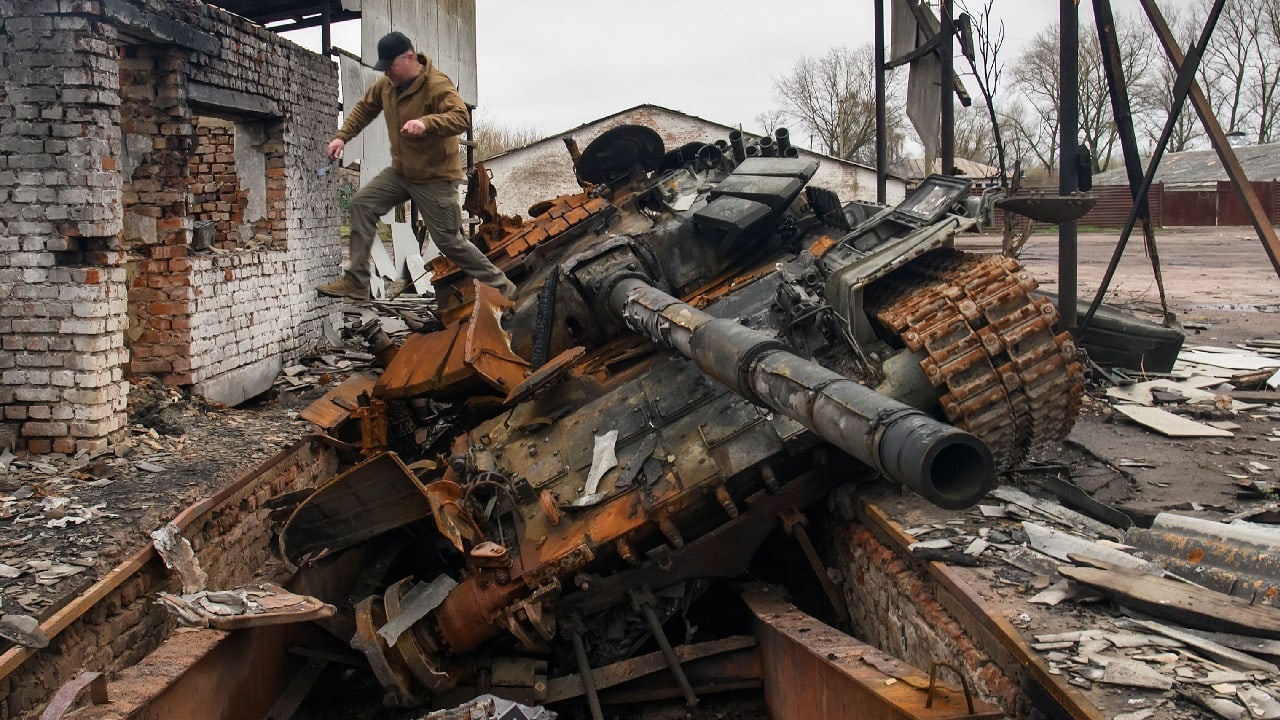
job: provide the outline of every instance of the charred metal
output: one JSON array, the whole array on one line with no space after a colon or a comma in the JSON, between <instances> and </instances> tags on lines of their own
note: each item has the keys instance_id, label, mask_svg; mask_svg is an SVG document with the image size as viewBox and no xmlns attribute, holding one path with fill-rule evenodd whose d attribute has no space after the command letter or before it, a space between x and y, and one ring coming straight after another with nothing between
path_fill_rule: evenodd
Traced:
<instances>
[{"instance_id":1,"label":"charred metal","mask_svg":"<svg viewBox=\"0 0 1280 720\"><path fill-rule=\"evenodd\" d=\"M536 204L528 221L499 215L482 165L470 185L467 206L484 219L474 240L521 288L514 302L469 279L443 257L432 261L440 321L397 346L375 328L361 330L385 369L379 377L356 376L308 409L351 463L312 493L279 508L278 552L296 571L299 588L327 588L338 615L318 623L365 656L392 706L413 706L495 686L498 661L525 668L506 696L532 702L584 696L592 715L601 718L602 668L636 670L648 647L690 707L699 700L701 646L668 638L670 622L723 580L743 576L757 550L776 529L793 536L813 563L828 597L838 601L804 528L804 511L840 485L889 480L951 510L971 506L996 486L996 472L1069 431L1082 394L1082 372L1068 335L1054 333L1055 310L1015 261L958 253L952 240L976 222L962 213L968 182L936 175L897 208L841 202L833 192L808 185L818 163L796 158L785 133L752 143L741 136L667 150L661 137L647 127L628 125L608 131L574 156L581 192ZM573 691L554 685L574 675ZM747 672L730 661L721 671Z\"/></svg>"}]
</instances>

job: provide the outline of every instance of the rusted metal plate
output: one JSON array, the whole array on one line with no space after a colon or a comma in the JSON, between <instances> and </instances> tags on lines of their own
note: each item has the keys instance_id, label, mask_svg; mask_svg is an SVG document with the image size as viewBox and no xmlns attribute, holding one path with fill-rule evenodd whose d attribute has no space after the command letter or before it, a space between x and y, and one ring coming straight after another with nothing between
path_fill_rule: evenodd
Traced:
<instances>
[{"instance_id":1,"label":"rusted metal plate","mask_svg":"<svg viewBox=\"0 0 1280 720\"><path fill-rule=\"evenodd\" d=\"M287 646L290 629L285 626L270 626L228 633L216 630L197 630L174 634L159 648L137 664L113 676L110 702L77 710L75 717L81 720L115 720L126 717L136 720L226 720L230 718L260 718L265 716L287 684Z\"/></svg>"},{"instance_id":2,"label":"rusted metal plate","mask_svg":"<svg viewBox=\"0 0 1280 720\"><path fill-rule=\"evenodd\" d=\"M356 373L350 376L346 381L328 391L319 399L299 413L299 418L311 422L321 429L327 431L332 431L349 418L352 412L359 406L358 397L363 394L372 392L377 380L374 376Z\"/></svg>"},{"instance_id":3,"label":"rusted metal plate","mask_svg":"<svg viewBox=\"0 0 1280 720\"><path fill-rule=\"evenodd\" d=\"M847 720L940 720L944 718L1002 718L1005 714L980 700L967 697L966 690L942 683L930 684L929 674L899 661L808 616L783 599L778 592L757 585L741 594L755 618L754 629L761 648L766 706L772 719L779 720L810 720L814 718L841 718Z\"/></svg>"},{"instance_id":4,"label":"rusted metal plate","mask_svg":"<svg viewBox=\"0 0 1280 720\"><path fill-rule=\"evenodd\" d=\"M423 334L414 333L409 335L401 346L395 357L375 384L374 394L385 399L410 397L461 382L474 373L464 362L465 336L465 325L457 324L436 332Z\"/></svg>"},{"instance_id":5,"label":"rusted metal plate","mask_svg":"<svg viewBox=\"0 0 1280 720\"><path fill-rule=\"evenodd\" d=\"M294 509L279 535L279 553L297 565L309 557L313 559L359 543L386 532L430 516L432 507L416 478L395 453L385 452L359 464L328 481Z\"/></svg>"},{"instance_id":6,"label":"rusted metal plate","mask_svg":"<svg viewBox=\"0 0 1280 720\"><path fill-rule=\"evenodd\" d=\"M478 282L474 284L475 298L470 322L467 327L463 361L470 366L491 385L505 394L510 392L522 382L530 371L529 363L512 352L509 333L502 328L502 312L513 304L504 298L497 289Z\"/></svg>"}]
</instances>

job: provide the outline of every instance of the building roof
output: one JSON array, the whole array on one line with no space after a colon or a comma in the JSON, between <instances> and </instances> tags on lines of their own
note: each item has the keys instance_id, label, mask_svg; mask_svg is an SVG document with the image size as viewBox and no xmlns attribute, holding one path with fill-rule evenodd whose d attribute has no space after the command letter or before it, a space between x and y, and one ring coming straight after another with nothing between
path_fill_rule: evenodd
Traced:
<instances>
[{"instance_id":1,"label":"building roof","mask_svg":"<svg viewBox=\"0 0 1280 720\"><path fill-rule=\"evenodd\" d=\"M278 33L322 25L324 21L323 11L327 4L330 12L329 23L336 23L362 17L359 10L348 10L340 0L207 0L208 4L217 6L265 26L270 26L272 30Z\"/></svg>"},{"instance_id":2,"label":"building roof","mask_svg":"<svg viewBox=\"0 0 1280 720\"><path fill-rule=\"evenodd\" d=\"M1195 150L1163 155L1153 181L1168 185L1191 184L1206 184L1229 180L1215 150ZM1251 181L1263 181L1280 179L1280 143L1235 147L1233 151L1245 174ZM1121 165L1116 168L1094 176L1094 184L1100 186L1121 186L1129 184L1125 168Z\"/></svg>"},{"instance_id":3,"label":"building roof","mask_svg":"<svg viewBox=\"0 0 1280 720\"><path fill-rule=\"evenodd\" d=\"M506 150L490 159L502 157L536 145L551 141L559 141L565 137L571 136L576 132L640 110L655 110L691 119L722 130L726 134L731 130L742 128L732 126L654 104L644 103L581 124L570 129L549 135L522 146ZM803 148L797 148L805 152L819 157L824 160L862 168L875 173L875 168L866 164L846 160ZM905 182L906 177L890 168L889 176ZM759 138L760 135L743 130L744 137Z\"/></svg>"},{"instance_id":4,"label":"building roof","mask_svg":"<svg viewBox=\"0 0 1280 720\"><path fill-rule=\"evenodd\" d=\"M921 180L932 174L940 174L942 170L942 162L940 158L934 158L932 169L925 171L925 159L921 157L913 157L900 160L891 165L891 172L913 180ZM989 179L998 178L1000 174L999 168L981 163L965 158L958 157L954 159L954 164L958 174L971 179Z\"/></svg>"}]
</instances>

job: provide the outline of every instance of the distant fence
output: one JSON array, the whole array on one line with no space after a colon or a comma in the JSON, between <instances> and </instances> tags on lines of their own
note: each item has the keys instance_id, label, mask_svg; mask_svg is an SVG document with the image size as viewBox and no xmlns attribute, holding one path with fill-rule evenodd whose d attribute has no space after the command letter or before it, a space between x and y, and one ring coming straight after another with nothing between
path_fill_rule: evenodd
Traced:
<instances>
[{"instance_id":1,"label":"distant fence","mask_svg":"<svg viewBox=\"0 0 1280 720\"><path fill-rule=\"evenodd\" d=\"M1162 184L1154 184L1147 195L1153 224L1160 226L1223 226L1252 225L1243 204L1230 182L1222 181L1213 189L1192 190L1168 189ZM1132 207L1131 192L1127 186L1095 186L1090 193L1098 197L1098 201L1092 210L1080 219L1079 224L1103 227L1123 226ZM1273 225L1280 222L1280 182L1273 180L1252 183L1261 205Z\"/></svg>"}]
</instances>

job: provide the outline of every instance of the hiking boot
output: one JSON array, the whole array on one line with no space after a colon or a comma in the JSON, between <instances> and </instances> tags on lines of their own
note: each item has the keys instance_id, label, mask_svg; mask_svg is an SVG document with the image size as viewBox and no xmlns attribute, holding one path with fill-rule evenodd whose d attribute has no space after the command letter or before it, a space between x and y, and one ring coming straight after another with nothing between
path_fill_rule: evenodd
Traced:
<instances>
[{"instance_id":1,"label":"hiking boot","mask_svg":"<svg viewBox=\"0 0 1280 720\"><path fill-rule=\"evenodd\" d=\"M317 285L316 290L322 295L333 297L342 297L360 301L369 300L369 293L368 288L362 286L345 274L336 281L328 284Z\"/></svg>"}]
</instances>

